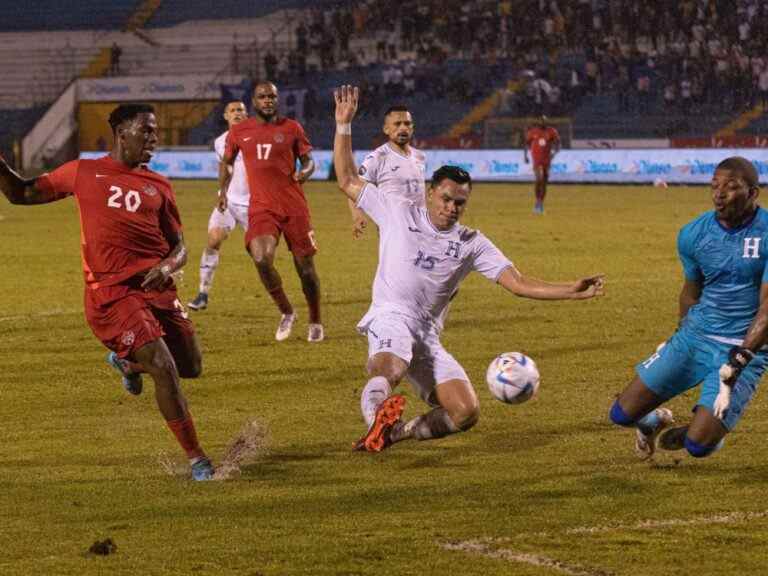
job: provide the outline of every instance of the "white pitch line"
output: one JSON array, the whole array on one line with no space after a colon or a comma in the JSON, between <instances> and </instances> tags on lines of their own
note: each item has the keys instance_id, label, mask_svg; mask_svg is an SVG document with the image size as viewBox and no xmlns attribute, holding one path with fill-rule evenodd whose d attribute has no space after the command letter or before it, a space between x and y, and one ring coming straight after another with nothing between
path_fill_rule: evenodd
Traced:
<instances>
[{"instance_id":1,"label":"white pitch line","mask_svg":"<svg viewBox=\"0 0 768 576\"><path fill-rule=\"evenodd\" d=\"M61 316L78 313L80 310L72 309L70 310L58 309L51 310L42 312L4 316L0 316L0 322L5 322L21 320L26 320L35 318L39 318Z\"/></svg>"},{"instance_id":2,"label":"white pitch line","mask_svg":"<svg viewBox=\"0 0 768 576\"><path fill-rule=\"evenodd\" d=\"M698 517L687 519L645 520L632 524L621 524L587 527L582 527L572 528L565 531L566 534L588 534L620 530L635 529L652 529L668 527L689 526L707 524L726 524L742 522L768 517L768 511L763 511L759 512L734 512L703 517Z\"/></svg>"},{"instance_id":3,"label":"white pitch line","mask_svg":"<svg viewBox=\"0 0 768 576\"><path fill-rule=\"evenodd\" d=\"M545 557L533 554L517 552L503 548L495 549L480 540L444 542L439 545L445 550L466 552L480 555L489 558L498 559L541 567L550 568L571 576L611 576L611 573L602 570L588 569Z\"/></svg>"}]
</instances>

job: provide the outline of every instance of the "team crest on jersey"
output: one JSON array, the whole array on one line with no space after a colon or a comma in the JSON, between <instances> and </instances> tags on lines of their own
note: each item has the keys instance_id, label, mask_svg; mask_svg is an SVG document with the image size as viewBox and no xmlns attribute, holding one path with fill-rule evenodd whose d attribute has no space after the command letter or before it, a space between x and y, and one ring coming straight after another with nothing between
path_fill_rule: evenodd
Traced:
<instances>
[{"instance_id":1,"label":"team crest on jersey","mask_svg":"<svg viewBox=\"0 0 768 576\"><path fill-rule=\"evenodd\" d=\"M127 331L122 334L120 342L125 346L130 346L134 343L135 339L135 333L132 331Z\"/></svg>"},{"instance_id":2,"label":"team crest on jersey","mask_svg":"<svg viewBox=\"0 0 768 576\"><path fill-rule=\"evenodd\" d=\"M158 194L158 191L153 185L149 184L145 184L142 190L146 195L150 196L154 196Z\"/></svg>"},{"instance_id":3,"label":"team crest on jersey","mask_svg":"<svg viewBox=\"0 0 768 576\"><path fill-rule=\"evenodd\" d=\"M284 142L285 138L285 137L282 133L278 133L274 135L274 141L278 143L280 143Z\"/></svg>"},{"instance_id":4,"label":"team crest on jersey","mask_svg":"<svg viewBox=\"0 0 768 576\"><path fill-rule=\"evenodd\" d=\"M366 173L366 169L365 166L362 165L359 167L358 174L361 176L365 174Z\"/></svg>"}]
</instances>

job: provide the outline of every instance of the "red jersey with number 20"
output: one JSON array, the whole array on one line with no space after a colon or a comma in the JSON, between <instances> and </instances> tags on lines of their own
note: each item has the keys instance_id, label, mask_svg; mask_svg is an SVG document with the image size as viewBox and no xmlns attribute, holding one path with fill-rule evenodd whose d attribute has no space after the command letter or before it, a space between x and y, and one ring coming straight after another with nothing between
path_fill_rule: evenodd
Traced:
<instances>
[{"instance_id":1,"label":"red jersey with number 20","mask_svg":"<svg viewBox=\"0 0 768 576\"><path fill-rule=\"evenodd\" d=\"M127 166L107 156L96 160L77 160L66 163L52 172L44 174L36 180L36 187L55 201L71 195L75 197L80 215L82 260L86 284L91 288L115 285L157 264L172 251L167 237L175 238L181 229L181 222L170 182L162 176L147 169L132 170Z\"/></svg>"},{"instance_id":2,"label":"red jersey with number 20","mask_svg":"<svg viewBox=\"0 0 768 576\"><path fill-rule=\"evenodd\" d=\"M308 209L301 185L293 180L297 159L311 151L312 147L301 125L296 121L280 117L273 123L265 123L254 118L250 118L230 128L226 142L224 160L233 160L239 152L243 154L250 192L250 202L249 209L251 213L267 210L280 215L308 214Z\"/></svg>"},{"instance_id":3,"label":"red jersey with number 20","mask_svg":"<svg viewBox=\"0 0 768 576\"><path fill-rule=\"evenodd\" d=\"M551 152L555 143L559 143L560 139L559 135L556 129L550 126L543 128L539 126L535 126L528 129L526 136L526 145L529 146L534 164L549 164L551 160Z\"/></svg>"}]
</instances>

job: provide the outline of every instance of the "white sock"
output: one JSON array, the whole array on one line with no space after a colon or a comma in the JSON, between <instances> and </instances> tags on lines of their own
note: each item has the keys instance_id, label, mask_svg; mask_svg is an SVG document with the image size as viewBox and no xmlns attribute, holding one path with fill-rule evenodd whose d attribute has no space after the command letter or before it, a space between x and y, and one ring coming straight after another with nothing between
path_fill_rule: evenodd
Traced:
<instances>
[{"instance_id":1,"label":"white sock","mask_svg":"<svg viewBox=\"0 0 768 576\"><path fill-rule=\"evenodd\" d=\"M202 254L200 262L200 287L199 291L207 295L212 285L214 275L219 262L219 251L214 249L206 248Z\"/></svg>"},{"instance_id":2,"label":"white sock","mask_svg":"<svg viewBox=\"0 0 768 576\"><path fill-rule=\"evenodd\" d=\"M415 418L406 423L393 439L393 441L397 441L408 438L414 438L420 440L426 440L436 438L440 438L458 432L459 428L455 425L445 409L441 408L436 408L431 411Z\"/></svg>"},{"instance_id":3,"label":"white sock","mask_svg":"<svg viewBox=\"0 0 768 576\"><path fill-rule=\"evenodd\" d=\"M361 395L361 402L360 406L363 417L369 428L373 424L378 406L391 394L392 390L386 378L379 376L370 379L365 386Z\"/></svg>"}]
</instances>

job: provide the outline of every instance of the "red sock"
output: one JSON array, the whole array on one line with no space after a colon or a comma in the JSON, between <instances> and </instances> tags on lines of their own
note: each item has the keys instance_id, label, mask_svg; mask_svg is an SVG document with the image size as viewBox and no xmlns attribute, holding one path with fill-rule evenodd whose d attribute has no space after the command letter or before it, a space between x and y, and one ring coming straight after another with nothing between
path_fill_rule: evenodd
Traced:
<instances>
[{"instance_id":1,"label":"red sock","mask_svg":"<svg viewBox=\"0 0 768 576\"><path fill-rule=\"evenodd\" d=\"M293 309L281 285L276 288L268 291L273 300L282 314L293 314Z\"/></svg>"},{"instance_id":2,"label":"red sock","mask_svg":"<svg viewBox=\"0 0 768 576\"><path fill-rule=\"evenodd\" d=\"M189 459L203 457L204 453L199 444L191 414L179 419L166 421L167 425L176 437L178 442L186 453Z\"/></svg>"}]
</instances>

